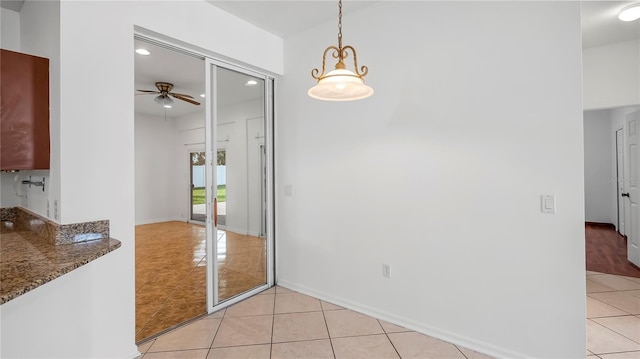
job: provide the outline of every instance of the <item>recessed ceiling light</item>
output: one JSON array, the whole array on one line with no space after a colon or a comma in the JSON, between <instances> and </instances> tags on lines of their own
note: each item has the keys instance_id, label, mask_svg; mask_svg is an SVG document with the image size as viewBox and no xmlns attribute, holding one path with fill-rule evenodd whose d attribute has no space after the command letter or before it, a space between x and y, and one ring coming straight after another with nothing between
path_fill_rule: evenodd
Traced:
<instances>
[{"instance_id":1,"label":"recessed ceiling light","mask_svg":"<svg viewBox=\"0 0 640 359\"><path fill-rule=\"evenodd\" d=\"M257 81L252 79L251 79L247 81L245 85L248 86L252 86L257 85Z\"/></svg>"},{"instance_id":2,"label":"recessed ceiling light","mask_svg":"<svg viewBox=\"0 0 640 359\"><path fill-rule=\"evenodd\" d=\"M620 20L629 22L630 21L634 21L640 19L640 4L634 4L630 6L621 11L618 17Z\"/></svg>"},{"instance_id":3,"label":"recessed ceiling light","mask_svg":"<svg viewBox=\"0 0 640 359\"><path fill-rule=\"evenodd\" d=\"M203 98L207 96L204 94L200 94L200 98L201 97Z\"/></svg>"},{"instance_id":4,"label":"recessed ceiling light","mask_svg":"<svg viewBox=\"0 0 640 359\"><path fill-rule=\"evenodd\" d=\"M167 104L165 104L164 107L165 108L169 109L173 107L172 106Z\"/></svg>"},{"instance_id":5,"label":"recessed ceiling light","mask_svg":"<svg viewBox=\"0 0 640 359\"><path fill-rule=\"evenodd\" d=\"M142 48L139 48L135 50L136 53L142 55L147 56L151 54L151 52L146 49Z\"/></svg>"}]
</instances>

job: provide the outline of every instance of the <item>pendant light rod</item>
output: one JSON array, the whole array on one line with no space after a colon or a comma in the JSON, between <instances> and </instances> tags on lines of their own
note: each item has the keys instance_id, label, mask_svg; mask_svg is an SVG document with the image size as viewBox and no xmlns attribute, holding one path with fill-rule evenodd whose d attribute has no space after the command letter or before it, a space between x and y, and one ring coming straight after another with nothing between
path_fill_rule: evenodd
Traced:
<instances>
[{"instance_id":1,"label":"pendant light rod","mask_svg":"<svg viewBox=\"0 0 640 359\"><path fill-rule=\"evenodd\" d=\"M339 0L339 4L338 5L339 9L338 22L338 45L339 49L342 49L342 0Z\"/></svg>"}]
</instances>

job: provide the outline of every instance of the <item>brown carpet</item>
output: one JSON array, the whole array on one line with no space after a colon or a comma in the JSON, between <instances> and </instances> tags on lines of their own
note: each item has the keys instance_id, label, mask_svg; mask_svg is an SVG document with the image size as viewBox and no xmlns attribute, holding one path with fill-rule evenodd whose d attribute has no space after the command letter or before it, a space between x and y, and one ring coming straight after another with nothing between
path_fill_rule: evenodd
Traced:
<instances>
[{"instance_id":1,"label":"brown carpet","mask_svg":"<svg viewBox=\"0 0 640 359\"><path fill-rule=\"evenodd\" d=\"M586 244L586 270L633 277L640 278L640 269L627 260L627 244L625 238L616 231L613 226L598 224L587 223L585 226Z\"/></svg>"}]
</instances>

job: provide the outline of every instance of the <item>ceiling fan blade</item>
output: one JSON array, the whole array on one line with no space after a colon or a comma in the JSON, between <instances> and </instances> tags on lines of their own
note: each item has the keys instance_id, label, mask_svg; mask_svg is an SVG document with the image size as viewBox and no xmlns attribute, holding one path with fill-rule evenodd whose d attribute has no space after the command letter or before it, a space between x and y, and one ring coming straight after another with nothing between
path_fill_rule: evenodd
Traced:
<instances>
[{"instance_id":1,"label":"ceiling fan blade","mask_svg":"<svg viewBox=\"0 0 640 359\"><path fill-rule=\"evenodd\" d=\"M169 94L174 95L180 96L182 97L193 98L193 96L185 94L180 93L176 93L172 92Z\"/></svg>"},{"instance_id":2,"label":"ceiling fan blade","mask_svg":"<svg viewBox=\"0 0 640 359\"><path fill-rule=\"evenodd\" d=\"M196 105L200 105L200 103L190 99L174 94L170 94L177 99L179 99L190 103Z\"/></svg>"},{"instance_id":3,"label":"ceiling fan blade","mask_svg":"<svg viewBox=\"0 0 640 359\"><path fill-rule=\"evenodd\" d=\"M155 95L160 93L158 92L150 92L146 93L137 93L135 94L136 96L141 95Z\"/></svg>"},{"instance_id":4,"label":"ceiling fan blade","mask_svg":"<svg viewBox=\"0 0 640 359\"><path fill-rule=\"evenodd\" d=\"M147 93L160 93L159 91L143 90L138 90L140 89L136 90L137 91Z\"/></svg>"}]
</instances>

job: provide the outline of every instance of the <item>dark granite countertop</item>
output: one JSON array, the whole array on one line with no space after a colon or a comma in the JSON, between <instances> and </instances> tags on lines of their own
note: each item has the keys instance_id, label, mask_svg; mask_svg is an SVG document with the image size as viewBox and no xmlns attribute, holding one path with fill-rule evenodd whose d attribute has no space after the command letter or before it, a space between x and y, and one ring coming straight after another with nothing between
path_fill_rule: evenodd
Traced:
<instances>
[{"instance_id":1,"label":"dark granite countertop","mask_svg":"<svg viewBox=\"0 0 640 359\"><path fill-rule=\"evenodd\" d=\"M90 241L68 244L56 244L44 236L28 230L17 230L12 221L3 221L0 228L0 305L5 303L100 257L120 247L120 241L110 238L104 238Z\"/></svg>"}]
</instances>

